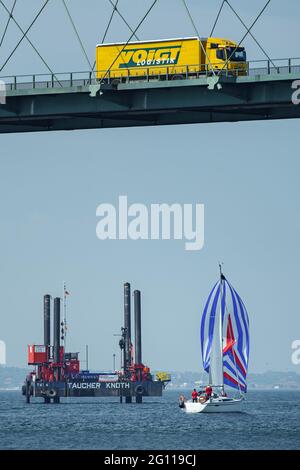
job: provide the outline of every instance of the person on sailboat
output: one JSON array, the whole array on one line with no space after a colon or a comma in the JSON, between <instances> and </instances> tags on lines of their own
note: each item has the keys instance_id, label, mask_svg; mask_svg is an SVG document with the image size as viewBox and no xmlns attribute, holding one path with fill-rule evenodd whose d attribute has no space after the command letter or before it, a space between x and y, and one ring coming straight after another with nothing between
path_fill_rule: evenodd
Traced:
<instances>
[{"instance_id":1,"label":"person on sailboat","mask_svg":"<svg viewBox=\"0 0 300 470\"><path fill-rule=\"evenodd\" d=\"M206 400L209 400L211 398L212 394L213 391L211 386L209 385L208 385L205 390L205 394Z\"/></svg>"},{"instance_id":2,"label":"person on sailboat","mask_svg":"<svg viewBox=\"0 0 300 470\"><path fill-rule=\"evenodd\" d=\"M197 403L198 393L196 389L194 389L192 393L192 400L194 404L194 402Z\"/></svg>"},{"instance_id":3,"label":"person on sailboat","mask_svg":"<svg viewBox=\"0 0 300 470\"><path fill-rule=\"evenodd\" d=\"M179 398L179 407L181 408L185 408L185 402L186 400L184 395L182 393Z\"/></svg>"}]
</instances>

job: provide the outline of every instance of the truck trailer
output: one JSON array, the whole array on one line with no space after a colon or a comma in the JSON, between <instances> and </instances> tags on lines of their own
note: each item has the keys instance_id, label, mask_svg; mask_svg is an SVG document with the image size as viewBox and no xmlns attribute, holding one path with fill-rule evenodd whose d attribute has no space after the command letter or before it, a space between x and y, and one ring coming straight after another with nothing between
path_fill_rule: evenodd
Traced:
<instances>
[{"instance_id":1,"label":"truck trailer","mask_svg":"<svg viewBox=\"0 0 300 470\"><path fill-rule=\"evenodd\" d=\"M224 73L234 75L245 75L247 71L246 50L235 42L221 38L205 38L191 37L185 38L134 42L124 43L102 44L96 45L96 76L98 80L113 79L140 79L146 76L151 77L183 78L206 73Z\"/></svg>"}]
</instances>

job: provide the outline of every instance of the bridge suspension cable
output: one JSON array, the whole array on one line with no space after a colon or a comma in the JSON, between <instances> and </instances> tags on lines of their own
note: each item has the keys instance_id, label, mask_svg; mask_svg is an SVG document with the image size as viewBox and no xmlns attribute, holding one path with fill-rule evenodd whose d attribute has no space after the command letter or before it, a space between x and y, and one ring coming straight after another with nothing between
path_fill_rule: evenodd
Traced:
<instances>
[{"instance_id":1,"label":"bridge suspension cable","mask_svg":"<svg viewBox=\"0 0 300 470\"><path fill-rule=\"evenodd\" d=\"M140 40L136 33L133 29L129 24L116 5L115 10L116 12L120 17L126 25L128 28L133 34L137 41L139 41ZM112 0L108 0L113 7L115 6Z\"/></svg>"},{"instance_id":2,"label":"bridge suspension cable","mask_svg":"<svg viewBox=\"0 0 300 470\"><path fill-rule=\"evenodd\" d=\"M131 35L118 54L110 66L107 70L104 75L100 81L99 85L100 85L104 82L103 81L109 73L113 66L121 55L126 47L129 43L140 27L144 22L158 1L159 0L154 0L150 7L149 8L146 13L140 21L136 28L134 30Z\"/></svg>"},{"instance_id":3,"label":"bridge suspension cable","mask_svg":"<svg viewBox=\"0 0 300 470\"><path fill-rule=\"evenodd\" d=\"M212 37L214 33L216 26L220 17L222 11L225 4L225 0L223 0L218 13L216 17L215 21L210 34L210 37Z\"/></svg>"},{"instance_id":4,"label":"bridge suspension cable","mask_svg":"<svg viewBox=\"0 0 300 470\"><path fill-rule=\"evenodd\" d=\"M75 34L77 38L84 56L87 62L90 69L93 70L93 68L90 61L87 53L80 36L72 17L72 16L69 9L68 8L65 0L62 0L62 2L66 11L68 17L73 28Z\"/></svg>"},{"instance_id":5,"label":"bridge suspension cable","mask_svg":"<svg viewBox=\"0 0 300 470\"><path fill-rule=\"evenodd\" d=\"M110 18L102 39L101 44L103 44L105 40L110 27L115 13L117 10L117 8L119 0L116 0L115 4L110 1L111 5L112 3L113 9ZM94 70L96 65L96 61L95 60L92 69L93 70Z\"/></svg>"},{"instance_id":6,"label":"bridge suspension cable","mask_svg":"<svg viewBox=\"0 0 300 470\"><path fill-rule=\"evenodd\" d=\"M46 67L61 86L63 86L62 85L57 78L52 70L39 52L27 35L30 30L35 23L42 12L46 6L49 2L49 0L46 0L45 2L25 32L23 29L12 14L10 10L5 5L2 0L0 0L0 3L6 11L18 28L22 33L22 35L21 39L20 39L12 52L6 60L0 69L1 72L11 58L16 50L24 39L26 38L26 39L32 47L36 53L42 61Z\"/></svg>"},{"instance_id":7,"label":"bridge suspension cable","mask_svg":"<svg viewBox=\"0 0 300 470\"><path fill-rule=\"evenodd\" d=\"M101 42L103 44L105 40L110 27L115 13L116 12L119 0L116 0L115 4L113 4L113 9L109 20Z\"/></svg>"},{"instance_id":8,"label":"bridge suspension cable","mask_svg":"<svg viewBox=\"0 0 300 470\"><path fill-rule=\"evenodd\" d=\"M238 48L239 48L241 44L244 40L250 33L252 29L257 22L265 11L269 4L270 4L271 0L268 0L264 7L263 8L259 13L249 28L246 27L247 31L246 32L235 48L227 59L225 63L221 69L220 68L219 74L226 68L229 62L235 53Z\"/></svg>"},{"instance_id":9,"label":"bridge suspension cable","mask_svg":"<svg viewBox=\"0 0 300 470\"><path fill-rule=\"evenodd\" d=\"M261 44L258 41L252 32L249 29L249 33L255 42L261 50L263 53L272 64L275 69L276 67L276 66L273 61L268 54ZM248 32L248 28L247 26L235 9L232 6L229 2L228 0L224 0L224 1L230 8L242 24Z\"/></svg>"},{"instance_id":10,"label":"bridge suspension cable","mask_svg":"<svg viewBox=\"0 0 300 470\"><path fill-rule=\"evenodd\" d=\"M204 47L198 30L192 16L190 11L185 0L182 0L188 16L191 22L195 32L200 42L201 48L203 52L210 67L212 73L215 78L216 76L216 75L215 71L207 54L206 51L205 47Z\"/></svg>"},{"instance_id":11,"label":"bridge suspension cable","mask_svg":"<svg viewBox=\"0 0 300 470\"><path fill-rule=\"evenodd\" d=\"M116 2L114 4L112 0L109 0L109 1L113 8L110 18L101 42L103 44L105 40L110 27L115 13L118 13L120 17L124 22L129 29L133 34L135 38L139 41L139 38L136 33L131 27L124 17L120 12L118 9L118 4L119 0L116 0ZM95 60L93 66L92 70L94 70L96 65L96 61Z\"/></svg>"},{"instance_id":12,"label":"bridge suspension cable","mask_svg":"<svg viewBox=\"0 0 300 470\"><path fill-rule=\"evenodd\" d=\"M2 45L6 34L8 29L9 24L11 20L13 12L15 8L17 0L14 0L14 2L8 18L3 34L1 38L0 45L0 49Z\"/></svg>"}]
</instances>

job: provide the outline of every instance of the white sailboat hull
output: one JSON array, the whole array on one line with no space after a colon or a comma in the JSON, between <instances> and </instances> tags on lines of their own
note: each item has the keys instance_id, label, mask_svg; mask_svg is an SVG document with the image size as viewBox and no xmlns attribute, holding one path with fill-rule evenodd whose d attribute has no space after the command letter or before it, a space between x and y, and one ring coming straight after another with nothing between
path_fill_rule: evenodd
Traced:
<instances>
[{"instance_id":1,"label":"white sailboat hull","mask_svg":"<svg viewBox=\"0 0 300 470\"><path fill-rule=\"evenodd\" d=\"M185 402L185 406L184 408L187 413L199 413L203 412L208 413L212 413L235 412L243 412L244 398L235 399L223 397L217 397L219 398L214 398L204 403L194 403L190 401Z\"/></svg>"}]
</instances>

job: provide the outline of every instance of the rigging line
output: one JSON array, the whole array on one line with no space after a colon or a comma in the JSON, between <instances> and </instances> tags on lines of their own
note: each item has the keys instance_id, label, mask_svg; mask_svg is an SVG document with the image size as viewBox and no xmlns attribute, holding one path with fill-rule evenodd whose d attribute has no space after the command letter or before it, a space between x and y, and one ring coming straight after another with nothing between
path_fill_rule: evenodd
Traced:
<instances>
[{"instance_id":1,"label":"rigging line","mask_svg":"<svg viewBox=\"0 0 300 470\"><path fill-rule=\"evenodd\" d=\"M110 17L109 21L104 34L102 40L101 44L103 44L105 40L109 29L113 19L115 12L116 12L119 0L116 0L115 4L113 6L113 10Z\"/></svg>"},{"instance_id":2,"label":"rigging line","mask_svg":"<svg viewBox=\"0 0 300 470\"><path fill-rule=\"evenodd\" d=\"M267 58L272 64L275 69L276 67L276 66L273 61L269 56L265 50L258 41L255 37L251 31L249 31L249 33L258 46ZM247 30L249 29L242 19L229 2L230 1L224 0L228 5L236 16L246 29Z\"/></svg>"},{"instance_id":3,"label":"rigging line","mask_svg":"<svg viewBox=\"0 0 300 470\"><path fill-rule=\"evenodd\" d=\"M64 6L68 17L70 21L74 31L79 43L86 60L90 69L92 70L93 68L90 61L85 48L79 34L77 29L70 12L68 8L65 0L62 0Z\"/></svg>"},{"instance_id":4,"label":"rigging line","mask_svg":"<svg viewBox=\"0 0 300 470\"><path fill-rule=\"evenodd\" d=\"M12 17L13 12L16 4L17 0L14 0L14 3L10 12L9 17L6 24L3 34L1 38L0 45L0 49L2 45L8 28L10 21Z\"/></svg>"},{"instance_id":5,"label":"rigging line","mask_svg":"<svg viewBox=\"0 0 300 470\"><path fill-rule=\"evenodd\" d=\"M215 29L221 13L225 3L225 0L223 0L223 1L220 8L216 18L210 34L210 36L211 38L213 34Z\"/></svg>"},{"instance_id":6,"label":"rigging line","mask_svg":"<svg viewBox=\"0 0 300 470\"><path fill-rule=\"evenodd\" d=\"M221 70L220 68L219 74L221 74L222 70L224 70L225 67L227 67L228 63L231 59L233 55L234 55L236 51L240 46L241 44L251 31L251 30L257 22L264 12L268 6L270 4L271 0L268 0L267 2L256 18L253 22L249 28L247 28L247 31L238 44L233 51L230 56L226 61Z\"/></svg>"},{"instance_id":7,"label":"rigging line","mask_svg":"<svg viewBox=\"0 0 300 470\"><path fill-rule=\"evenodd\" d=\"M203 45L202 41L195 23L193 19L189 9L187 5L185 0L182 0L187 13L190 20L198 38L200 42L201 48L211 69L213 76L217 76L216 75L210 60ZM200 65L202 65L201 63Z\"/></svg>"},{"instance_id":8,"label":"rigging line","mask_svg":"<svg viewBox=\"0 0 300 470\"><path fill-rule=\"evenodd\" d=\"M147 12L141 20L128 40L120 51L119 53L110 66L100 81L100 86L103 82L103 81L107 75L110 71L113 66L116 62L126 47L136 32L140 27L147 17L155 5L158 1L159 0L154 0Z\"/></svg>"},{"instance_id":9,"label":"rigging line","mask_svg":"<svg viewBox=\"0 0 300 470\"><path fill-rule=\"evenodd\" d=\"M111 4L113 5L113 10L104 34L102 39L101 44L103 44L106 38L106 36L107 34L113 19L114 15L117 10L117 7L119 0L116 0L115 4ZM94 71L96 65L96 61L95 59L92 70Z\"/></svg>"},{"instance_id":10,"label":"rigging line","mask_svg":"<svg viewBox=\"0 0 300 470\"><path fill-rule=\"evenodd\" d=\"M27 35L27 34L34 24L46 6L48 4L49 0L46 0L42 7L37 14L25 32L22 29L22 33L23 35L7 59L2 66L0 70L1 72L5 66L8 62L18 47ZM4 4L2 0L0 0L0 1L2 5L6 10L10 17L10 19L11 17L15 23L16 21L13 15L11 14Z\"/></svg>"},{"instance_id":11,"label":"rigging line","mask_svg":"<svg viewBox=\"0 0 300 470\"><path fill-rule=\"evenodd\" d=\"M23 35L22 37L13 51L8 58L5 63L0 70L1 71L2 71L4 67L10 59L13 54L19 45L23 40L25 37L29 43L35 51L46 67L50 72L56 79L58 83L59 83L61 87L62 85L57 78L54 73L43 58L42 56L32 42L28 37L27 34L47 4L48 4L49 0L46 0L46 1L41 9L32 22L28 29L25 32L23 29L20 25L16 20L12 14L11 18ZM0 0L0 3L4 8L10 16L10 12L3 2L4 1Z\"/></svg>"},{"instance_id":12,"label":"rigging line","mask_svg":"<svg viewBox=\"0 0 300 470\"><path fill-rule=\"evenodd\" d=\"M134 35L135 39L136 37L137 41L139 41L139 37L137 36L136 31L134 31L126 20L124 16L121 13L117 7L115 9L118 14L120 17L124 22L128 28ZM108 0L113 7L115 6L112 0Z\"/></svg>"}]
</instances>

